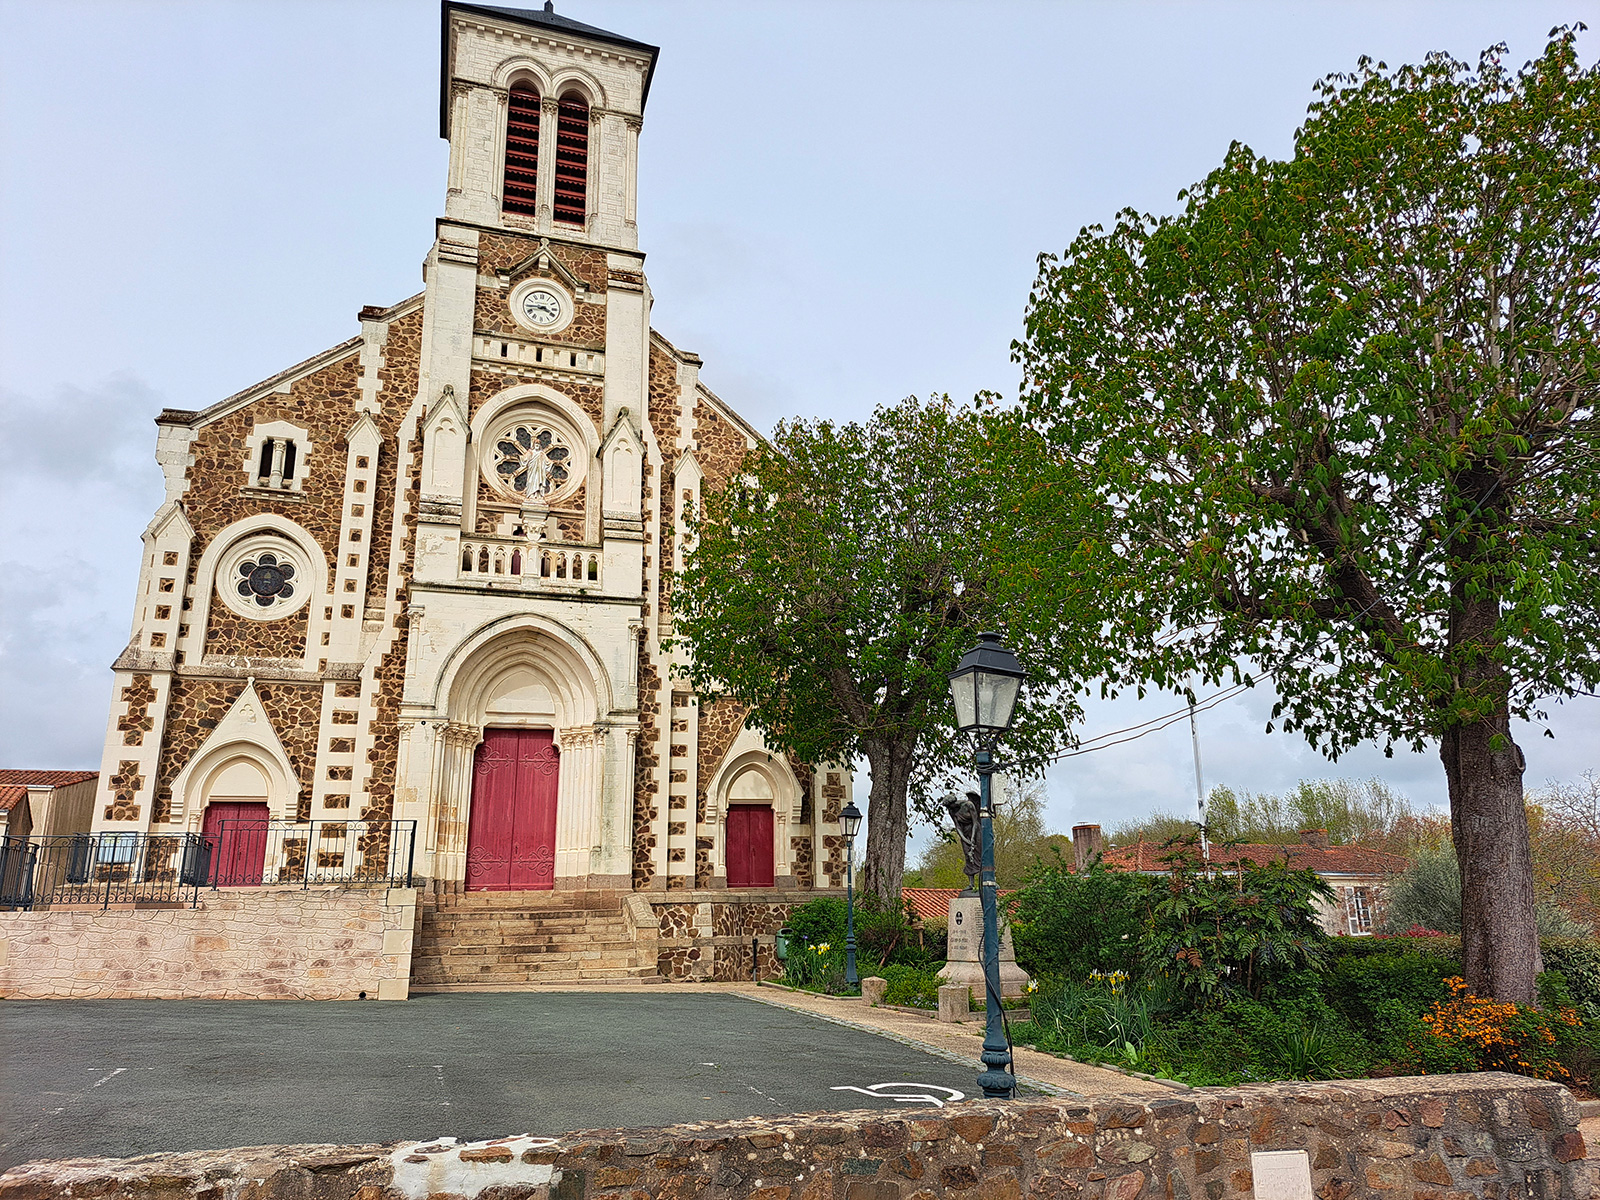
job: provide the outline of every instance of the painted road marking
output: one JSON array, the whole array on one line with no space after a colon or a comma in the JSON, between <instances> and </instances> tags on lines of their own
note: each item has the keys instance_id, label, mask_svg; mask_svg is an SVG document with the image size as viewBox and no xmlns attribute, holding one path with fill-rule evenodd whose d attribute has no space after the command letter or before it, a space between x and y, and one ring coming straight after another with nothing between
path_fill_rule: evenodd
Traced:
<instances>
[{"instance_id":1,"label":"painted road marking","mask_svg":"<svg viewBox=\"0 0 1600 1200\"><path fill-rule=\"evenodd\" d=\"M850 1090L879 1099L890 1099L900 1103L930 1103L938 1107L965 1099L965 1092L939 1085L890 1082L871 1085L867 1088L850 1085L833 1086L830 1090ZM927 1089L946 1093L946 1097L941 1099L924 1091L901 1094L883 1090L899 1088Z\"/></svg>"}]
</instances>

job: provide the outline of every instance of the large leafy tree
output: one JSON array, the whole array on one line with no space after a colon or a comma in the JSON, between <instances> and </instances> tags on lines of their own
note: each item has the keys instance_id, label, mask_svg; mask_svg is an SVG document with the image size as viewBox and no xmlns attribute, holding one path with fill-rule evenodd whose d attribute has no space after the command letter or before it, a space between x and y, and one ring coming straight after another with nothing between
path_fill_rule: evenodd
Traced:
<instances>
[{"instance_id":1,"label":"large leafy tree","mask_svg":"<svg viewBox=\"0 0 1600 1200\"><path fill-rule=\"evenodd\" d=\"M690 555L673 593L675 635L690 649L689 675L697 690L739 701L769 741L807 762L867 760L871 778L863 886L888 900L900 894L913 790L926 802L934 787L971 766L970 750L954 733L947 674L984 628L1002 630L1032 673L1004 756L1014 771L1024 773L1065 742L1077 707L1071 696L1074 665L1100 653L1098 617L1088 626L1073 617L1081 591L1070 564L1045 576L1026 526L1036 505L1062 508L1038 443L1009 423L939 397L924 404L913 398L878 409L864 422L795 421L780 424L769 441L746 455L739 478L705 496Z\"/></svg>"},{"instance_id":2,"label":"large leafy tree","mask_svg":"<svg viewBox=\"0 0 1600 1200\"><path fill-rule=\"evenodd\" d=\"M1086 228L1063 257L1044 256L1021 343L1026 414L1105 502L1107 563L1142 600L1145 620L1127 626L1125 675L1178 686L1191 671L1214 680L1253 661L1280 693L1274 717L1334 757L1362 741L1437 747L1447 776L1454 844L1461 865L1465 972L1479 993L1528 1002L1540 966L1516 718L1538 718L1541 702L1600 684L1600 497L1596 488L1597 292L1600 282L1600 75L1579 63L1572 31L1557 29L1542 56L1515 72L1493 48L1473 67L1440 54L1394 70L1369 62L1320 84L1289 161L1270 161L1237 144L1171 218L1123 212L1112 229Z\"/></svg>"}]
</instances>

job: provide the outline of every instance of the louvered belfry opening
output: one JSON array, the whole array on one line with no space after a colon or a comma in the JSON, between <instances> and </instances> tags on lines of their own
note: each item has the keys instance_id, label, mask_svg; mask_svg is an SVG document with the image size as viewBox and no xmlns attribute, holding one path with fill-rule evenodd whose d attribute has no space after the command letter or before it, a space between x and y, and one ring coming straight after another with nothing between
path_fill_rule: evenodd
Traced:
<instances>
[{"instance_id":1,"label":"louvered belfry opening","mask_svg":"<svg viewBox=\"0 0 1600 1200\"><path fill-rule=\"evenodd\" d=\"M509 92L508 116L503 194L503 208L507 211L537 215L537 179L540 113L540 95L528 85L514 85Z\"/></svg>"},{"instance_id":2,"label":"louvered belfry opening","mask_svg":"<svg viewBox=\"0 0 1600 1200\"><path fill-rule=\"evenodd\" d=\"M590 116L588 102L579 93L569 93L560 100L557 141L554 212L556 220L582 225L586 219L587 164Z\"/></svg>"}]
</instances>

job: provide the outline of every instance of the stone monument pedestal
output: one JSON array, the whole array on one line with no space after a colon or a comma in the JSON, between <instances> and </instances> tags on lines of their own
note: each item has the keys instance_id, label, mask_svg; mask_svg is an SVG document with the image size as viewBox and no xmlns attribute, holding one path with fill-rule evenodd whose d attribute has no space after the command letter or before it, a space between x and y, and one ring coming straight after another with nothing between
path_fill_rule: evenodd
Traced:
<instances>
[{"instance_id":1,"label":"stone monument pedestal","mask_svg":"<svg viewBox=\"0 0 1600 1200\"><path fill-rule=\"evenodd\" d=\"M981 897L960 895L949 900L947 964L940 974L950 983L967 985L973 997L981 1001L985 993L982 959L983 931ZM1003 997L1021 997L1030 977L1017 965L1009 927L1002 917L1001 924L999 975L1000 990Z\"/></svg>"}]
</instances>

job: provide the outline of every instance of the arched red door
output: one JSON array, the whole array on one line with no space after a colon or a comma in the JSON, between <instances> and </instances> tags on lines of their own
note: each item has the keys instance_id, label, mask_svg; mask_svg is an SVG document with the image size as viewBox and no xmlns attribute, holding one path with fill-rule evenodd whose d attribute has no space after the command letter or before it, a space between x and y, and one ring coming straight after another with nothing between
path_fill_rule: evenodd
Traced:
<instances>
[{"instance_id":1,"label":"arched red door","mask_svg":"<svg viewBox=\"0 0 1600 1200\"><path fill-rule=\"evenodd\" d=\"M466 883L467 890L548 890L554 888L556 806L560 757L550 730L489 729L476 752L468 833Z\"/></svg>"},{"instance_id":2,"label":"arched red door","mask_svg":"<svg viewBox=\"0 0 1600 1200\"><path fill-rule=\"evenodd\" d=\"M774 887L774 810L768 805L730 805L727 812L726 833L726 866L728 887Z\"/></svg>"}]
</instances>

